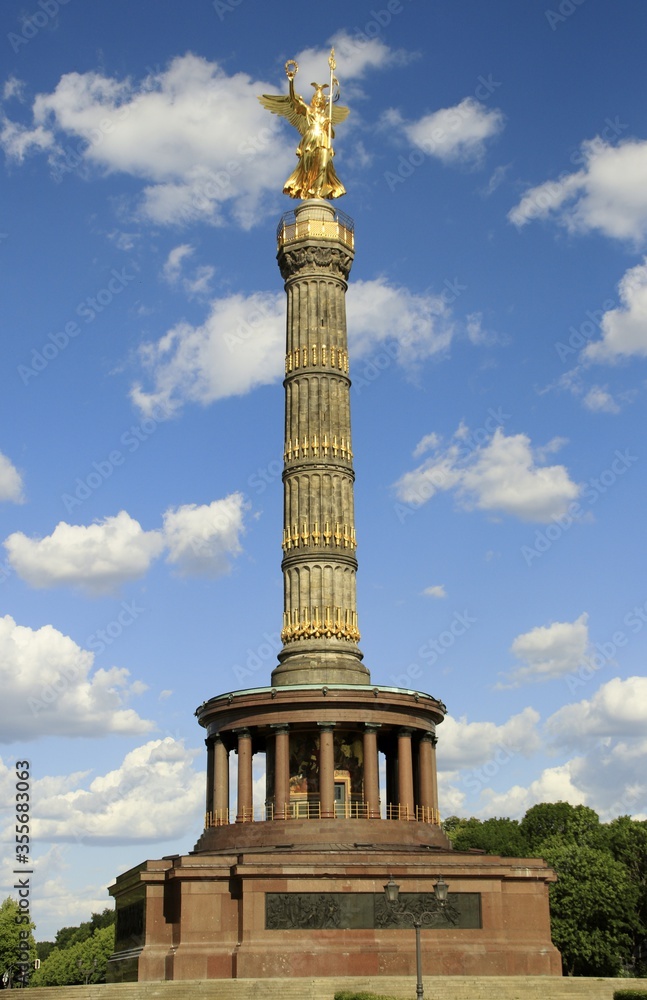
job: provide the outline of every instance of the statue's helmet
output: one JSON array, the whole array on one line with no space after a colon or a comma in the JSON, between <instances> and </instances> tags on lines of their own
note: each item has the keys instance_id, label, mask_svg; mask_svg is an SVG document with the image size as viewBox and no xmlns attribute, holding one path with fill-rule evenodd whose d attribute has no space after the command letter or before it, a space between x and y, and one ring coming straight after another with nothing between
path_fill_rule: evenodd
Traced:
<instances>
[{"instance_id":1,"label":"statue's helmet","mask_svg":"<svg viewBox=\"0 0 647 1000\"><path fill-rule=\"evenodd\" d=\"M324 89L328 89L329 84L325 84L321 85L312 81L311 86L315 88L315 92L312 98L311 105L317 108L324 108L327 102L326 97L323 93Z\"/></svg>"}]
</instances>

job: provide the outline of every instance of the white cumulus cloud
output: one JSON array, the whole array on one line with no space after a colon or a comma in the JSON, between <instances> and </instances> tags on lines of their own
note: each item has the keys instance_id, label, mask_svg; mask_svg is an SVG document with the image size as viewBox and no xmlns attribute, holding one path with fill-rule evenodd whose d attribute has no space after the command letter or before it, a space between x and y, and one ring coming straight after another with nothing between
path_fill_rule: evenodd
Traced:
<instances>
[{"instance_id":1,"label":"white cumulus cloud","mask_svg":"<svg viewBox=\"0 0 647 1000\"><path fill-rule=\"evenodd\" d=\"M7 101L13 99L20 101L22 101L25 87L25 82L12 75L4 83L2 92L3 100Z\"/></svg>"},{"instance_id":2,"label":"white cumulus cloud","mask_svg":"<svg viewBox=\"0 0 647 1000\"><path fill-rule=\"evenodd\" d=\"M647 819L647 781L644 764L647 747L647 677L632 676L625 679L613 678L580 702L564 705L548 718L541 730L541 745L555 755L574 750L575 755L541 771L538 777L524 785L516 784L507 789L478 788L478 797L469 810L480 817L503 815L518 817L537 802L566 801L574 805L585 804L598 812L602 821L606 822L619 815L631 815L637 819ZM582 679L581 686L590 682Z\"/></svg>"},{"instance_id":3,"label":"white cumulus cloud","mask_svg":"<svg viewBox=\"0 0 647 1000\"><path fill-rule=\"evenodd\" d=\"M140 380L131 388L131 399L147 416L161 407L170 415L189 402L207 405L223 398L246 393L259 386L273 383L282 378L285 346L285 297L283 293L257 293L246 295L238 293L211 302L206 320L197 326L184 322L178 323L157 341L144 344L138 354L149 385ZM444 354L451 342L454 328L450 310L440 295L416 294L405 288L391 285L385 278L354 282L348 290L347 305L350 350L354 361L359 362L386 351L387 365L393 359L411 374L424 360ZM183 244L170 266L172 273L187 254ZM358 366L354 374L361 377L364 369Z\"/></svg>"},{"instance_id":4,"label":"white cumulus cloud","mask_svg":"<svg viewBox=\"0 0 647 1000\"><path fill-rule=\"evenodd\" d=\"M598 231L610 237L640 243L647 237L647 188L643 180L647 174L647 141L634 139L615 146L599 137L583 143L578 158L582 165L580 170L562 175L558 180L544 182L526 191L519 202L509 213L508 217L519 229L534 219L554 218L572 232Z\"/></svg>"},{"instance_id":5,"label":"white cumulus cloud","mask_svg":"<svg viewBox=\"0 0 647 1000\"><path fill-rule=\"evenodd\" d=\"M40 125L31 128L10 120L4 115L0 119L0 144L8 157L20 163L29 155L34 152L51 151L55 146L54 138L48 130Z\"/></svg>"},{"instance_id":6,"label":"white cumulus cloud","mask_svg":"<svg viewBox=\"0 0 647 1000\"><path fill-rule=\"evenodd\" d=\"M142 684L130 682L128 670L114 666L108 669L93 670L94 653L80 647L73 640L50 625L35 629L17 624L10 615L0 618L0 685L3 695L0 705L0 729L2 740L8 742L50 735L98 737L113 733L129 734L148 732L154 725L126 706L130 697L141 692Z\"/></svg>"},{"instance_id":7,"label":"white cumulus cloud","mask_svg":"<svg viewBox=\"0 0 647 1000\"><path fill-rule=\"evenodd\" d=\"M584 749L591 741L615 737L626 738L637 737L643 744L647 730L647 677L634 676L623 679L616 677L603 684L589 699L563 706L547 720L546 727L555 745Z\"/></svg>"},{"instance_id":8,"label":"white cumulus cloud","mask_svg":"<svg viewBox=\"0 0 647 1000\"><path fill-rule=\"evenodd\" d=\"M242 551L240 537L244 530L243 523L245 504L242 494L235 493L206 505L185 505L164 513L164 535L168 549L167 562L176 566L181 575L204 576L221 576L231 569L231 559Z\"/></svg>"},{"instance_id":9,"label":"white cumulus cloud","mask_svg":"<svg viewBox=\"0 0 647 1000\"><path fill-rule=\"evenodd\" d=\"M448 715L439 729L438 766L442 771L481 767L493 759L499 750L503 749L509 753L528 756L535 752L541 745L538 731L539 713L534 709L527 707L500 725L490 722L468 722L465 718L455 719Z\"/></svg>"},{"instance_id":10,"label":"white cumulus cloud","mask_svg":"<svg viewBox=\"0 0 647 1000\"><path fill-rule=\"evenodd\" d=\"M59 523L51 534L43 538L29 538L21 532L12 533L4 542L10 563L20 577L34 587L43 588L65 585L78 587L92 594L111 593L126 581L139 578L146 573L151 563L162 551L165 542L159 532L143 530L140 524L124 510L117 515L88 526Z\"/></svg>"},{"instance_id":11,"label":"white cumulus cloud","mask_svg":"<svg viewBox=\"0 0 647 1000\"><path fill-rule=\"evenodd\" d=\"M0 502L5 501L20 503L24 501L23 490L23 483L21 475L7 456L0 452Z\"/></svg>"},{"instance_id":12,"label":"white cumulus cloud","mask_svg":"<svg viewBox=\"0 0 647 1000\"><path fill-rule=\"evenodd\" d=\"M414 458L418 458L430 450L435 450L442 444L442 439L440 435L435 432L432 432L424 436L417 444L412 454Z\"/></svg>"},{"instance_id":13,"label":"white cumulus cloud","mask_svg":"<svg viewBox=\"0 0 647 1000\"><path fill-rule=\"evenodd\" d=\"M129 752L119 767L105 774L92 778L87 772L59 778L48 778L35 782L34 793L40 803L33 822L33 836L42 841L80 840L97 844L126 844L140 841L159 842L186 835L187 829L196 824L203 812L204 774L194 770L194 761L201 751L187 749L182 742L168 737L149 742Z\"/></svg>"},{"instance_id":14,"label":"white cumulus cloud","mask_svg":"<svg viewBox=\"0 0 647 1000\"><path fill-rule=\"evenodd\" d=\"M511 653L524 664L511 671L505 684L500 684L499 687L515 686L525 682L542 681L561 677L574 671L585 662L589 646L588 615L584 613L573 622L554 622L547 626L538 626L515 638L511 647Z\"/></svg>"},{"instance_id":15,"label":"white cumulus cloud","mask_svg":"<svg viewBox=\"0 0 647 1000\"><path fill-rule=\"evenodd\" d=\"M278 189L289 172L291 150L279 140L277 124L258 103L255 95L276 89L241 72L230 76L217 63L189 53L173 59L165 70L151 74L138 84L129 79L110 78L95 72L64 74L52 92L39 94L33 104L33 122L27 126L5 120L0 138L8 155L20 160L33 151L46 151L55 172L73 168L68 163L71 142L84 165L102 173L123 173L143 181L139 210L148 220L161 224L189 223L198 219L217 224L227 221L229 209L239 225L252 226L265 195Z\"/></svg>"},{"instance_id":16,"label":"white cumulus cloud","mask_svg":"<svg viewBox=\"0 0 647 1000\"><path fill-rule=\"evenodd\" d=\"M399 364L410 372L415 372L421 362L445 354L451 343L455 330L452 314L442 295L413 293L405 287L392 285L383 277L371 280L359 280L350 284L347 296L347 309L350 353L353 359L360 361L371 356L382 344L390 344Z\"/></svg>"},{"instance_id":17,"label":"white cumulus cloud","mask_svg":"<svg viewBox=\"0 0 647 1000\"><path fill-rule=\"evenodd\" d=\"M393 50L379 37L369 38L365 35L352 35L346 30L337 31L330 39L327 46L320 49L309 48L301 50L295 57L299 67L298 75L294 87L306 97L310 95L309 83L314 80L324 83L328 80L321 75L328 72L328 61L330 54L330 45L334 45L337 65L336 74L345 86L348 82L353 81L353 94L358 95L358 84L370 71L389 68L394 65L404 65L411 57L403 50Z\"/></svg>"},{"instance_id":18,"label":"white cumulus cloud","mask_svg":"<svg viewBox=\"0 0 647 1000\"><path fill-rule=\"evenodd\" d=\"M500 133L504 126L504 117L500 109L489 109L473 98L469 97L454 106L441 109L427 114L416 121L410 122L403 120L398 113L392 111L387 113L390 124L400 128L410 142L428 155L440 159L443 163L479 164L484 157L487 141Z\"/></svg>"},{"instance_id":19,"label":"white cumulus cloud","mask_svg":"<svg viewBox=\"0 0 647 1000\"><path fill-rule=\"evenodd\" d=\"M588 344L580 355L585 362L612 363L626 358L647 356L647 257L642 263L628 270L620 281L618 288L620 303L617 307L604 313L600 321L601 339Z\"/></svg>"},{"instance_id":20,"label":"white cumulus cloud","mask_svg":"<svg viewBox=\"0 0 647 1000\"><path fill-rule=\"evenodd\" d=\"M148 415L160 407L170 414L188 402L207 405L219 399L246 393L260 385L270 384L279 378L283 367L285 328L285 305L283 294L258 292L248 296L236 294L212 302L208 316L202 324L194 326L186 322L179 323L156 342L144 344L140 350L141 362L152 384L151 389L145 389L140 381L132 387L131 398L144 414Z\"/></svg>"},{"instance_id":21,"label":"white cumulus cloud","mask_svg":"<svg viewBox=\"0 0 647 1000\"><path fill-rule=\"evenodd\" d=\"M192 273L186 273L186 262L194 255L194 248L189 244L181 244L171 250L163 266L162 275L165 281L174 288L180 285L189 298L208 296L215 269L212 265L200 265L193 269Z\"/></svg>"},{"instance_id":22,"label":"white cumulus cloud","mask_svg":"<svg viewBox=\"0 0 647 1000\"><path fill-rule=\"evenodd\" d=\"M194 253L194 248L189 244L184 243L173 248L169 253L162 269L162 274L165 280L172 285L176 284L182 273L183 263L185 259L191 257Z\"/></svg>"},{"instance_id":23,"label":"white cumulus cloud","mask_svg":"<svg viewBox=\"0 0 647 1000\"><path fill-rule=\"evenodd\" d=\"M502 816L520 817L532 806L541 802L567 801L572 805L584 804L595 810L603 823L621 815L630 815L639 820L647 818L647 781L644 774L644 758L647 751L647 740L634 737L628 740L605 740L588 746L585 754L576 756L558 765L543 769L537 778L525 786L517 784L504 791L496 791L490 787L482 789L476 814L482 816Z\"/></svg>"},{"instance_id":24,"label":"white cumulus cloud","mask_svg":"<svg viewBox=\"0 0 647 1000\"><path fill-rule=\"evenodd\" d=\"M588 390L583 400L583 405L592 412L597 412L616 413L620 412L620 407L608 390L607 386L592 385Z\"/></svg>"},{"instance_id":25,"label":"white cumulus cloud","mask_svg":"<svg viewBox=\"0 0 647 1000\"><path fill-rule=\"evenodd\" d=\"M520 819L528 809L537 803L566 801L573 805L589 804L587 793L577 785L580 760L576 758L561 765L544 769L538 777L527 786L515 785L503 791L495 791L491 788L485 788L481 793L478 815L483 817L504 816Z\"/></svg>"},{"instance_id":26,"label":"white cumulus cloud","mask_svg":"<svg viewBox=\"0 0 647 1000\"><path fill-rule=\"evenodd\" d=\"M534 448L526 434L506 435L499 426L487 443L469 448L462 444L466 430L461 424L448 446L444 448L427 434L425 450L432 452L423 463L403 475L394 486L401 502L418 507L440 491L454 490L461 505L466 509L476 509L512 515L524 521L549 522L566 511L570 502L578 496L580 489L570 478L567 469L561 465L544 466L545 457L564 443L557 438L543 448Z\"/></svg>"}]
</instances>

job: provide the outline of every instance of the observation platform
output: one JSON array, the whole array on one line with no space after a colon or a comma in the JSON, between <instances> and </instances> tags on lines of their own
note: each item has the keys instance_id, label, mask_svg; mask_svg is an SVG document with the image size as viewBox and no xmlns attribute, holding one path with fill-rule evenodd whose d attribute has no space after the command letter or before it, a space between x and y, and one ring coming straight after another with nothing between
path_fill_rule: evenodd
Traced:
<instances>
[{"instance_id":1,"label":"observation platform","mask_svg":"<svg viewBox=\"0 0 647 1000\"><path fill-rule=\"evenodd\" d=\"M325 200L311 199L303 204L309 209L306 213L298 209L289 211L283 214L277 228L277 250L301 239L328 240L338 241L354 251L354 220L342 211L335 209Z\"/></svg>"}]
</instances>

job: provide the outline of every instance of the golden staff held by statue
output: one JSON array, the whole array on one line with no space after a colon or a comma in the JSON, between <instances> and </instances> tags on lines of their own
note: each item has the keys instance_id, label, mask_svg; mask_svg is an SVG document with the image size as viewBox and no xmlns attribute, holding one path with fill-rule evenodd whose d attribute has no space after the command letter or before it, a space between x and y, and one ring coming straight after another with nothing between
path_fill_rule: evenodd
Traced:
<instances>
[{"instance_id":1,"label":"golden staff held by statue","mask_svg":"<svg viewBox=\"0 0 647 1000\"><path fill-rule=\"evenodd\" d=\"M329 100L328 131L328 144L331 149L332 147L332 123L333 101L333 92L336 79L333 75L333 72L336 67L336 64L334 56L334 48L331 48L331 53L328 61L330 69Z\"/></svg>"},{"instance_id":2,"label":"golden staff held by statue","mask_svg":"<svg viewBox=\"0 0 647 1000\"><path fill-rule=\"evenodd\" d=\"M299 131L302 137L296 152L299 162L297 167L284 184L283 193L298 199L322 198L333 199L345 194L345 189L337 177L333 163L334 151L331 144L335 134L332 127L347 119L349 108L335 104L339 94L339 83L332 73L336 66L333 48L329 57L330 75L330 84L311 83L316 90L309 105L294 91L294 79L298 70L298 64L293 60L286 61L285 68L289 84L289 95L261 95L258 99L268 110L285 118ZM322 91L329 87L328 102Z\"/></svg>"}]
</instances>

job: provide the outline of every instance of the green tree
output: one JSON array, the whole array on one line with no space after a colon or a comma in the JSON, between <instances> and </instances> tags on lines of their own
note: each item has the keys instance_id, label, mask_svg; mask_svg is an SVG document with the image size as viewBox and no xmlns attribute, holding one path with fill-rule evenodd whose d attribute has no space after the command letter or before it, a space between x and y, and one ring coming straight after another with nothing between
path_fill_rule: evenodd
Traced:
<instances>
[{"instance_id":1,"label":"green tree","mask_svg":"<svg viewBox=\"0 0 647 1000\"><path fill-rule=\"evenodd\" d=\"M533 855L541 855L541 845L550 838L558 837L564 842L576 843L597 848L603 847L605 838L597 813L592 809L583 805L573 806L569 803L560 801L556 803L543 803L533 806L527 811L520 824L520 829Z\"/></svg>"},{"instance_id":2,"label":"green tree","mask_svg":"<svg viewBox=\"0 0 647 1000\"><path fill-rule=\"evenodd\" d=\"M65 949L74 944L80 943L90 938L94 933L98 929L114 925L116 917L116 910L106 907L101 913L92 913L90 920L83 922L79 925L62 927L57 933L54 944L56 948Z\"/></svg>"},{"instance_id":3,"label":"green tree","mask_svg":"<svg viewBox=\"0 0 647 1000\"><path fill-rule=\"evenodd\" d=\"M442 822L442 829L452 842L452 844L457 831L467 824L469 820L454 815L449 817Z\"/></svg>"},{"instance_id":4,"label":"green tree","mask_svg":"<svg viewBox=\"0 0 647 1000\"><path fill-rule=\"evenodd\" d=\"M518 821L507 818L493 818L483 821L473 818L454 826L451 836L453 849L464 851L476 848L491 854L497 854L508 857L523 857L529 855L529 848Z\"/></svg>"},{"instance_id":5,"label":"green tree","mask_svg":"<svg viewBox=\"0 0 647 1000\"><path fill-rule=\"evenodd\" d=\"M45 960L53 949L55 947L54 942L48 941L43 941L39 942L36 942L37 958L41 960L41 962Z\"/></svg>"},{"instance_id":6,"label":"green tree","mask_svg":"<svg viewBox=\"0 0 647 1000\"><path fill-rule=\"evenodd\" d=\"M632 970L639 977L647 977L647 822L633 820L628 816L620 816L604 827L607 847L615 859L624 865L633 883L637 889L638 897L636 908L637 924L634 935Z\"/></svg>"},{"instance_id":7,"label":"green tree","mask_svg":"<svg viewBox=\"0 0 647 1000\"><path fill-rule=\"evenodd\" d=\"M18 982L26 971L28 978L33 969L36 956L36 948L33 932L35 926L26 913L22 912L17 901L8 896L0 906L0 975L7 975L9 979L8 985Z\"/></svg>"},{"instance_id":8,"label":"green tree","mask_svg":"<svg viewBox=\"0 0 647 1000\"><path fill-rule=\"evenodd\" d=\"M115 927L116 921L116 909L113 907L107 907L100 913L92 913L91 918L89 922L93 933L98 929L100 929L111 926Z\"/></svg>"},{"instance_id":9,"label":"green tree","mask_svg":"<svg viewBox=\"0 0 647 1000\"><path fill-rule=\"evenodd\" d=\"M553 942L561 952L564 971L567 975L588 976L617 976L631 959L636 925L636 907L638 892L625 866L614 859L610 852L574 842L569 842L557 835L540 844L541 855L558 874L558 881L550 887L551 930Z\"/></svg>"},{"instance_id":10,"label":"green tree","mask_svg":"<svg viewBox=\"0 0 647 1000\"><path fill-rule=\"evenodd\" d=\"M102 983L106 981L107 959L114 950L114 927L112 923L107 926L98 928L87 937L64 948L55 947L32 978L32 986L51 986L78 985L86 983Z\"/></svg>"},{"instance_id":11,"label":"green tree","mask_svg":"<svg viewBox=\"0 0 647 1000\"><path fill-rule=\"evenodd\" d=\"M572 975L616 975L629 969L639 976L647 974L647 822L621 817L608 824L601 824L595 811L587 807L558 802L540 804L529 809L520 823L504 817L484 821L453 816L445 821L444 828L456 850L480 849L493 855L543 857L558 874L558 882L550 887L550 904L553 941L562 954L564 973Z\"/></svg>"}]
</instances>

